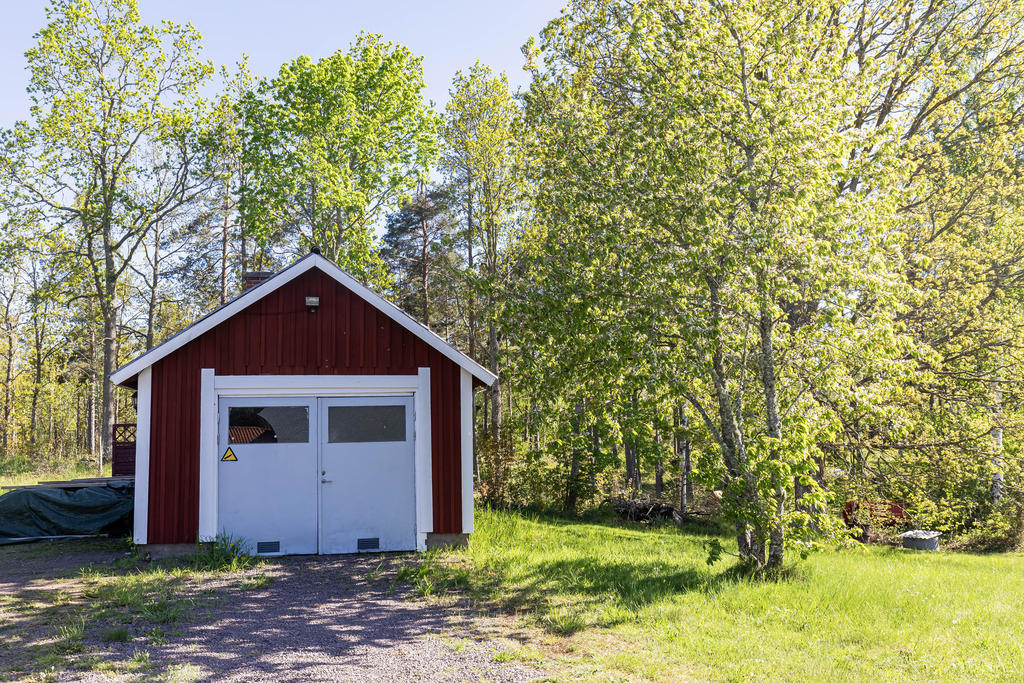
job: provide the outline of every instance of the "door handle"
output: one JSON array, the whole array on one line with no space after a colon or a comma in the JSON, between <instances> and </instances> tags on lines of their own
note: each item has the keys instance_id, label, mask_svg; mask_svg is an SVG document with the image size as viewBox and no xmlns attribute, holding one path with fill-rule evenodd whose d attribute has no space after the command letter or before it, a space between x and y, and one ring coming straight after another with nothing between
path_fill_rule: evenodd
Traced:
<instances>
[{"instance_id":1,"label":"door handle","mask_svg":"<svg viewBox=\"0 0 1024 683\"><path fill-rule=\"evenodd\" d=\"M321 483L331 483L331 480L321 479Z\"/></svg>"}]
</instances>

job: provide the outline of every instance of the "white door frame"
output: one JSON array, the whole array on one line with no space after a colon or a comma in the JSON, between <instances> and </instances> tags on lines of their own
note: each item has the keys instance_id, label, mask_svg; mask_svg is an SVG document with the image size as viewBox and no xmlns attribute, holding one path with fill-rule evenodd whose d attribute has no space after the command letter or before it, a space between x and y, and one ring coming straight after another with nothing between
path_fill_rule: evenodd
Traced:
<instances>
[{"instance_id":1,"label":"white door frame","mask_svg":"<svg viewBox=\"0 0 1024 683\"><path fill-rule=\"evenodd\" d=\"M148 543L149 477L150 467L151 419L152 409L152 367L147 367L139 373L137 389L137 410L136 453L134 481L134 498L133 541L140 546Z\"/></svg>"},{"instance_id":2,"label":"white door frame","mask_svg":"<svg viewBox=\"0 0 1024 683\"><path fill-rule=\"evenodd\" d=\"M198 538L202 541L214 539L218 531L217 507L218 481L218 440L219 398L226 397L271 396L348 397L355 396L413 395L414 429L416 536L418 550L425 550L427 534L433 532L430 393L430 369L422 366L415 375L216 375L214 369L201 369L200 417L199 518Z\"/></svg>"}]
</instances>

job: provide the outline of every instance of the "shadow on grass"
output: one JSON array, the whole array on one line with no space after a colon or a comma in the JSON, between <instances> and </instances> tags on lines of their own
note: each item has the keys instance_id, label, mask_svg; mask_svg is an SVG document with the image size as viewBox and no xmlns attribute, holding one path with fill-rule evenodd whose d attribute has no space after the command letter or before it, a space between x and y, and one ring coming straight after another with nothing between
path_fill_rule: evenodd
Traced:
<instances>
[{"instance_id":1,"label":"shadow on grass","mask_svg":"<svg viewBox=\"0 0 1024 683\"><path fill-rule=\"evenodd\" d=\"M752 574L744 565L735 565L719 572L706 565L704 543L713 539L728 540L728 533L719 526L698 520L680 524L650 525L611 520L606 523L532 514L512 537L502 536L502 543L513 543L521 552L506 554L503 547L477 546L466 552L428 554L411 568L399 573L399 578L413 583L422 595L466 591L478 606L507 613L531 616L547 629L564 636L590 626L607 627L635 619L640 610L689 592L714 593L728 584L769 578ZM536 547L539 540L530 534L540 524L546 552L522 553L521 548ZM795 576L787 572L770 580L787 580ZM499 517L515 513L488 512Z\"/></svg>"},{"instance_id":2,"label":"shadow on grass","mask_svg":"<svg viewBox=\"0 0 1024 683\"><path fill-rule=\"evenodd\" d=\"M712 592L724 581L734 580L726 573L715 574L693 567L683 567L663 562L622 563L590 558L539 562L531 572L527 582L516 585L505 593L504 602L514 607L543 604L566 597L574 597L587 604L611 605L632 612L676 594L695 591Z\"/></svg>"},{"instance_id":3,"label":"shadow on grass","mask_svg":"<svg viewBox=\"0 0 1024 683\"><path fill-rule=\"evenodd\" d=\"M542 523L567 529L580 526L599 527L607 531L618 529L629 531L655 531L690 536L732 538L734 531L730 526L720 519L691 515L684 517L681 523L668 520L661 520L649 523L623 520L610 510L600 508L595 512L589 512L577 518L546 512L529 511L522 513L523 518L531 522ZM497 513L500 514L522 514L516 512Z\"/></svg>"}]
</instances>

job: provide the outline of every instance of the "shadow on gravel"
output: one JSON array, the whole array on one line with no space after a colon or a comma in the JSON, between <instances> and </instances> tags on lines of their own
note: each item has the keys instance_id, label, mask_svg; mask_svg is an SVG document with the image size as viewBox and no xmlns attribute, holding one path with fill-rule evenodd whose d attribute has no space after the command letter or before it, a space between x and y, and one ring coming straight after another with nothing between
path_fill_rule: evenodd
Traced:
<instances>
[{"instance_id":1,"label":"shadow on gravel","mask_svg":"<svg viewBox=\"0 0 1024 683\"><path fill-rule=\"evenodd\" d=\"M463 680L526 681L538 674L493 654L509 645L512 636L501 625L479 620L457 600L441 605L418 599L409 583L396 581L398 568L409 561L410 554L300 556L271 559L241 571L197 571L186 562L143 562L127 553L122 542L93 540L0 548L0 679L68 672L85 680L137 680L158 677L187 681L370 680Z\"/></svg>"},{"instance_id":2,"label":"shadow on gravel","mask_svg":"<svg viewBox=\"0 0 1024 683\"><path fill-rule=\"evenodd\" d=\"M266 589L225 592L226 604L202 624L190 625L176 644L188 651L187 660L217 678L217 673L247 666L272 678L277 674L300 678L304 669L316 669L316 678L331 677L330 669L339 666L347 670L352 657L365 658L371 650L386 652L422 637L442 632L451 625L450 613L408 600L408 589L394 583L394 574L402 556L373 557L361 556L313 557L298 556L275 561L269 573L274 580ZM179 648L171 645L167 655Z\"/></svg>"},{"instance_id":3,"label":"shadow on gravel","mask_svg":"<svg viewBox=\"0 0 1024 683\"><path fill-rule=\"evenodd\" d=\"M530 680L531 672L491 660L495 641L509 635L475 622L467 609L456 605L442 606L415 599L408 584L396 580L397 570L410 559L408 554L284 557L241 572L174 572L173 564L126 561L124 547L108 542L95 542L0 549L0 651L0 679L11 673L26 675L48 671L77 669L87 677L94 674L128 680L157 675L189 680L463 680L483 674L490 680Z\"/></svg>"}]
</instances>

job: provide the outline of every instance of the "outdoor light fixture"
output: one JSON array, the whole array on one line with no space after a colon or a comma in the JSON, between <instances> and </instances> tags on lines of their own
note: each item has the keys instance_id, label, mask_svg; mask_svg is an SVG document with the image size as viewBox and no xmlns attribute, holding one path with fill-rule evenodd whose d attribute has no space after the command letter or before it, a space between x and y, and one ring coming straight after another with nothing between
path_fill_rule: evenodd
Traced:
<instances>
[{"instance_id":1,"label":"outdoor light fixture","mask_svg":"<svg viewBox=\"0 0 1024 683\"><path fill-rule=\"evenodd\" d=\"M320 299L319 296L305 296L305 302L306 306L309 312L314 313L317 309L320 303Z\"/></svg>"}]
</instances>

